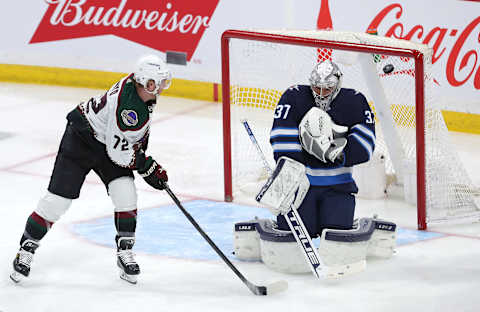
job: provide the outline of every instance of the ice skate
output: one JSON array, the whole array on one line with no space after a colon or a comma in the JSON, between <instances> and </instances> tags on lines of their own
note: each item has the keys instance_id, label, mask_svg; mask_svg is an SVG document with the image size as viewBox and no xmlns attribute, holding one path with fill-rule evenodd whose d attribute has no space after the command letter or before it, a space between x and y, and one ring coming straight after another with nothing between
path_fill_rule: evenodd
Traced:
<instances>
[{"instance_id":1,"label":"ice skate","mask_svg":"<svg viewBox=\"0 0 480 312\"><path fill-rule=\"evenodd\" d=\"M35 251L39 247L38 243L32 240L25 240L22 245L15 258L13 262L13 267L14 271L11 273L10 277L15 283L19 283L22 279L29 276L30 270L31 265Z\"/></svg>"},{"instance_id":2,"label":"ice skate","mask_svg":"<svg viewBox=\"0 0 480 312\"><path fill-rule=\"evenodd\" d=\"M137 277L140 273L140 269L137 263L134 258L135 255L132 250L135 240L133 237L119 237L117 240L117 264L119 268L120 272L120 277L130 283L135 284L137 283Z\"/></svg>"}]
</instances>

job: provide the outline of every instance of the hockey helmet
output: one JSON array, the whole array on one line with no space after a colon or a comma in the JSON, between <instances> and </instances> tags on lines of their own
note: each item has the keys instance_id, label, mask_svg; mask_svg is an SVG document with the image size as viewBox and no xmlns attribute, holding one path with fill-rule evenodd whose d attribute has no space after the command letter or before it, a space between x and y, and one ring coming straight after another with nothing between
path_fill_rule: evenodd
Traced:
<instances>
[{"instance_id":1,"label":"hockey helmet","mask_svg":"<svg viewBox=\"0 0 480 312\"><path fill-rule=\"evenodd\" d=\"M330 60L326 60L315 65L310 75L309 80L312 92L317 106L324 110L330 110L330 103L333 101L340 91L342 83L342 77L343 75L337 64L336 64Z\"/></svg>"},{"instance_id":2,"label":"hockey helmet","mask_svg":"<svg viewBox=\"0 0 480 312\"><path fill-rule=\"evenodd\" d=\"M171 83L171 78L172 76L170 71L164 62L158 56L154 55L147 55L140 58L137 62L134 74L135 81L142 85L148 93L153 94L157 94L160 88L162 89L168 89ZM147 90L147 84L151 79L155 84L155 89L152 91Z\"/></svg>"}]
</instances>

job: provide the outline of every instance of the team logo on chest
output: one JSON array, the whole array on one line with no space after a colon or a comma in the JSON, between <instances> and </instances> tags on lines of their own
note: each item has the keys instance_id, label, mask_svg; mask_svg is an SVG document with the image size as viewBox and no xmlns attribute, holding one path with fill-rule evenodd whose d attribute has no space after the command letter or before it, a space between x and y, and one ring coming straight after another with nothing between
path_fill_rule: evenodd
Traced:
<instances>
[{"instance_id":1,"label":"team logo on chest","mask_svg":"<svg viewBox=\"0 0 480 312\"><path fill-rule=\"evenodd\" d=\"M138 123L138 116L136 112L132 110L126 110L126 109L121 112L121 117L125 125L130 126L136 126Z\"/></svg>"}]
</instances>

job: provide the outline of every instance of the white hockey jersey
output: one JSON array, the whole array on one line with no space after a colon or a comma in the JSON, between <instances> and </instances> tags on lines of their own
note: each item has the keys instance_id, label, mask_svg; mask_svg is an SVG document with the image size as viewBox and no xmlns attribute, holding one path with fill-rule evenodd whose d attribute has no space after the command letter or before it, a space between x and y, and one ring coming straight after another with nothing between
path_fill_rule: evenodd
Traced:
<instances>
[{"instance_id":1,"label":"white hockey jersey","mask_svg":"<svg viewBox=\"0 0 480 312\"><path fill-rule=\"evenodd\" d=\"M103 95L98 96L80 104L79 108L89 123L97 140L105 145L107 153L111 160L116 164L120 166L134 169L135 161L135 152L145 144L148 139L150 124L150 112L153 101L147 103L142 100L137 93L132 73L128 76L123 78L115 84Z\"/></svg>"}]
</instances>

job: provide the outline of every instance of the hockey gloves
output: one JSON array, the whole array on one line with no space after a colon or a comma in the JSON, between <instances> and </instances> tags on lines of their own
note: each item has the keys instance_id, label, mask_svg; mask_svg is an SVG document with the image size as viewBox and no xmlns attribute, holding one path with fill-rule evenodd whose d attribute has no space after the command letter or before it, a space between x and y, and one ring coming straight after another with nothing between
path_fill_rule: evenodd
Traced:
<instances>
[{"instance_id":1,"label":"hockey gloves","mask_svg":"<svg viewBox=\"0 0 480 312\"><path fill-rule=\"evenodd\" d=\"M329 161L334 162L338 159L343 156L342 153L347 143L345 137L348 131L347 127L338 125L334 123L328 113L317 107L312 107L305 115L302 119L299 125L299 138L303 149L323 162Z\"/></svg>"},{"instance_id":2,"label":"hockey gloves","mask_svg":"<svg viewBox=\"0 0 480 312\"><path fill-rule=\"evenodd\" d=\"M160 165L150 156L146 157L143 151L141 149L137 154L136 161L136 165L137 171L142 178L151 186L156 189L161 190L165 189L164 183L168 181L167 171Z\"/></svg>"},{"instance_id":3,"label":"hockey gloves","mask_svg":"<svg viewBox=\"0 0 480 312\"><path fill-rule=\"evenodd\" d=\"M347 139L345 138L339 138L331 141L331 145L325 153L325 158L329 160L333 163L338 160L343 163L344 154L343 156L343 151L347 143Z\"/></svg>"}]
</instances>

